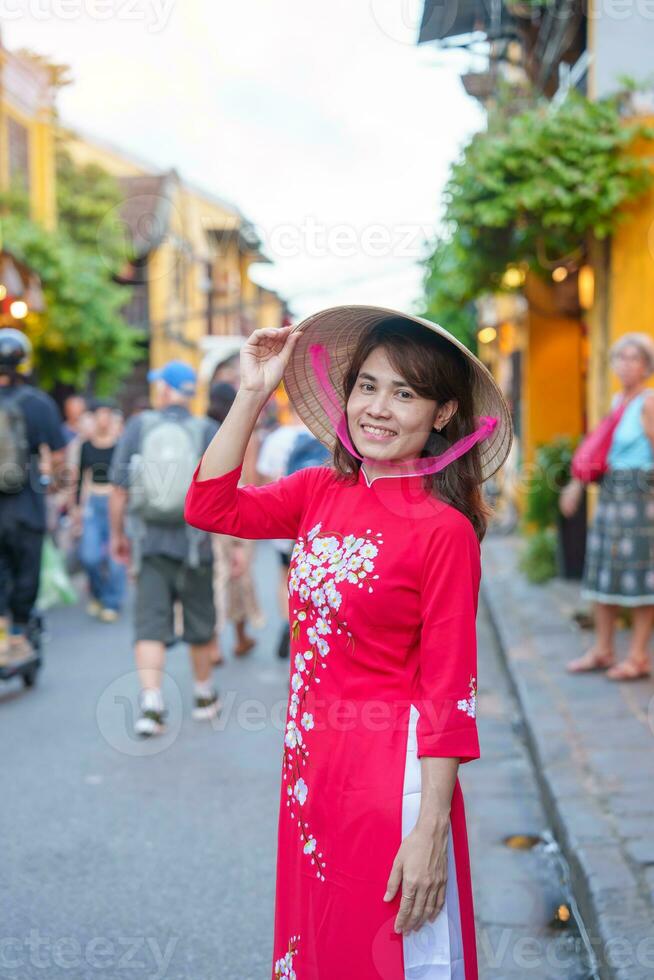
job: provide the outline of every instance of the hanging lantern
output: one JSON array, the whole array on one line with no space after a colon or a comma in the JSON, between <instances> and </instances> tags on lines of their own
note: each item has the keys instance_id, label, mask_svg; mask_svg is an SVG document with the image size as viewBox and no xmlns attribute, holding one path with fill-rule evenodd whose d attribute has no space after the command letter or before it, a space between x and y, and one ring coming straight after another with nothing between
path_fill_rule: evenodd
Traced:
<instances>
[{"instance_id":1,"label":"hanging lantern","mask_svg":"<svg viewBox=\"0 0 654 980\"><path fill-rule=\"evenodd\" d=\"M29 309L27 303L22 300L15 300L11 302L9 309L10 315L15 319L23 319L27 316Z\"/></svg>"},{"instance_id":2,"label":"hanging lantern","mask_svg":"<svg viewBox=\"0 0 654 980\"><path fill-rule=\"evenodd\" d=\"M579 299L580 306L584 310L590 310L594 303L595 281L594 271L591 265L583 265L579 271L578 283Z\"/></svg>"}]
</instances>

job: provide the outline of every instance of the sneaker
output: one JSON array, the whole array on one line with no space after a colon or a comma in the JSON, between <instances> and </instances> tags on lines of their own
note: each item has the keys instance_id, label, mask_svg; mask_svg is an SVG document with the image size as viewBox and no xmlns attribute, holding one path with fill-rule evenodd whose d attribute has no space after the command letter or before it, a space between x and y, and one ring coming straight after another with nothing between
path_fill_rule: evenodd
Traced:
<instances>
[{"instance_id":1,"label":"sneaker","mask_svg":"<svg viewBox=\"0 0 654 980\"><path fill-rule=\"evenodd\" d=\"M87 604L86 610L88 615L94 617L98 617L102 610L101 604L97 599L93 598Z\"/></svg>"},{"instance_id":2,"label":"sneaker","mask_svg":"<svg viewBox=\"0 0 654 980\"><path fill-rule=\"evenodd\" d=\"M166 712L162 706L156 706L149 700L145 700L141 694L140 701L140 709L141 713L135 724L135 733L142 737L150 737L155 735L162 734L165 730L165 724Z\"/></svg>"},{"instance_id":3,"label":"sneaker","mask_svg":"<svg viewBox=\"0 0 654 980\"><path fill-rule=\"evenodd\" d=\"M119 615L117 611L113 609L107 608L101 608L98 617L101 622L108 623L115 623L118 619Z\"/></svg>"},{"instance_id":4,"label":"sneaker","mask_svg":"<svg viewBox=\"0 0 654 980\"><path fill-rule=\"evenodd\" d=\"M221 703L217 691L213 690L209 696L195 696L194 705L192 716L194 720L212 720L219 712L221 708Z\"/></svg>"}]
</instances>

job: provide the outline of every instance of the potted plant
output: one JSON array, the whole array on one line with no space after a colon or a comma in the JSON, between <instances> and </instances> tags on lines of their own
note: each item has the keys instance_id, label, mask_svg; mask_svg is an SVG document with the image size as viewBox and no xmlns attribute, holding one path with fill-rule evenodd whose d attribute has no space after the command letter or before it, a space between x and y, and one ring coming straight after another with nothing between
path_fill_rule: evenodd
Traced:
<instances>
[{"instance_id":1,"label":"potted plant","mask_svg":"<svg viewBox=\"0 0 654 980\"><path fill-rule=\"evenodd\" d=\"M555 558L556 574L563 578L578 579L582 577L585 553L586 527L586 494L576 513L568 518L563 516L559 510L558 501L561 490L569 482L571 461L577 440L566 437L559 437L549 443L539 446L536 458L536 466L528 485L525 513L525 521L535 524L541 530L548 528L556 529L555 546Z\"/></svg>"}]
</instances>

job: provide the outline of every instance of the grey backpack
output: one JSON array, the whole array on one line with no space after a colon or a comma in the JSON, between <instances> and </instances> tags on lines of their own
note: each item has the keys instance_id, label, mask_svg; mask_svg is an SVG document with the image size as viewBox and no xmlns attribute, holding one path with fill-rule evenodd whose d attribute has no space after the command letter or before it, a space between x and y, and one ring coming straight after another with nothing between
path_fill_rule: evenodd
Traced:
<instances>
[{"instance_id":1,"label":"grey backpack","mask_svg":"<svg viewBox=\"0 0 654 980\"><path fill-rule=\"evenodd\" d=\"M191 416L181 419L162 412L148 411L141 413L140 452L132 458L130 466L130 511L147 523L170 524L183 524L185 498L195 470L204 450L206 420Z\"/></svg>"},{"instance_id":2,"label":"grey backpack","mask_svg":"<svg viewBox=\"0 0 654 980\"><path fill-rule=\"evenodd\" d=\"M20 388L14 388L10 396L0 401L0 493L17 493L25 487L28 481L29 465L29 445L26 420L20 405L24 391Z\"/></svg>"}]
</instances>

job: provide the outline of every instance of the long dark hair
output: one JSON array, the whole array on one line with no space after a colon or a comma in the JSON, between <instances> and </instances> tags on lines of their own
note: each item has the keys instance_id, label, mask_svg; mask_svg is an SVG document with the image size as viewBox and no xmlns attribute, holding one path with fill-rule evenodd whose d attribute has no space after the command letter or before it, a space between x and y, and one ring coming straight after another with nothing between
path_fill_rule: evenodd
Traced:
<instances>
[{"instance_id":1,"label":"long dark hair","mask_svg":"<svg viewBox=\"0 0 654 980\"><path fill-rule=\"evenodd\" d=\"M472 432L476 427L472 400L473 370L468 360L453 344L418 324L394 317L380 322L362 336L355 350L343 382L343 393L346 404L355 385L361 366L374 349L382 347L394 367L418 395L442 404L454 398L459 403L455 414L440 433L432 430L421 453L421 457L438 456L461 437ZM482 477L479 448L478 442L468 451L436 473L425 476L425 486L439 499L453 506L469 518L480 542L485 535L492 510L485 500L481 491ZM357 478L362 463L337 439L333 455L333 466L341 476Z\"/></svg>"}]
</instances>

